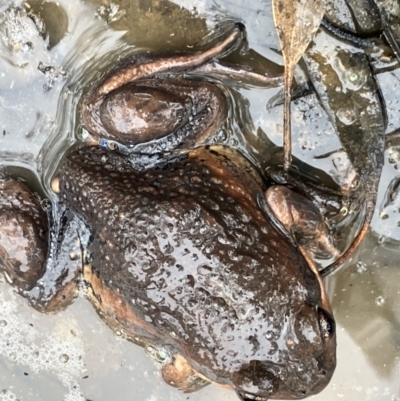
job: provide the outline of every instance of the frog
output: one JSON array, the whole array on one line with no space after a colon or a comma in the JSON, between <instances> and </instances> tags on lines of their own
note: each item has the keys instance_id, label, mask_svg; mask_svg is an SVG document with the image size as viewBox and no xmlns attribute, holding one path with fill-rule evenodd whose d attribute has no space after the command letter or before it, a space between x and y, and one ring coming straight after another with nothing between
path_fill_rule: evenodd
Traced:
<instances>
[{"instance_id":1,"label":"frog","mask_svg":"<svg viewBox=\"0 0 400 401\"><path fill-rule=\"evenodd\" d=\"M167 383L185 392L195 391L210 383L234 390L241 400L300 399L319 392L329 383L336 367L336 342L335 323L327 294L312 255L312 248L333 249L319 212L310 199L292 189L266 180L239 150L209 141L226 117L227 104L223 89L214 83L185 79L183 72L206 65L242 39L243 26L238 25L229 37L203 53L168 56L138 56L123 61L89 89L81 104L82 122L90 133L82 144L65 156L50 185L57 199L52 210L43 210L41 202L26 183L10 178L0 183L0 268L9 283L40 312L53 313L65 308L82 292L106 323L129 340L142 346L159 362L162 376ZM137 160L151 156L157 157L150 165Z\"/></svg>"}]
</instances>

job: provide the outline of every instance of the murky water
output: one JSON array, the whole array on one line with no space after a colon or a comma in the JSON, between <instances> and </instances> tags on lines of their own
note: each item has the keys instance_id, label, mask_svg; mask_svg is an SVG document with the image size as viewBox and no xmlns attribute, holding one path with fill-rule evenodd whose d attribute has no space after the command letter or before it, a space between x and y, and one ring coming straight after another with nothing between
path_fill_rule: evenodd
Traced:
<instances>
[{"instance_id":1,"label":"murky water","mask_svg":"<svg viewBox=\"0 0 400 401\"><path fill-rule=\"evenodd\" d=\"M246 25L250 50L235 55L235 60L274 73L282 71L282 58L274 49L278 48L269 1L258 0L244 6L242 1L206 0L136 0L111 4L105 1L62 0L56 3L0 1L0 102L0 163L7 174L18 175L26 169L25 178L38 181L37 186L45 191L62 155L76 140L78 102L85 88L121 57L139 49L153 51L195 50L207 47L207 40L201 42L215 27L232 20L240 20ZM233 392L211 386L189 396L164 384L155 362L139 347L125 341L107 327L84 298L79 298L65 311L56 315L42 315L28 307L26 301L16 295L6 283L2 282L0 288L0 400L88 400L99 401L112 399L125 400L237 400ZM398 179L399 149L387 149L372 230L353 259L340 271L325 279L338 327L338 366L329 387L312 399L325 401L338 399L391 401L400 400L400 278L398 242L400 238L400 227ZM229 81L239 117L222 132L220 140L243 150L262 171L281 157L282 108L279 104L281 88L261 88L249 83ZM294 156L309 166L309 174L344 185L352 174L336 133L313 91L306 91L306 95L293 102ZM386 134L400 128L399 107L400 69L392 69L376 75L386 104L388 121ZM41 14L47 28L41 34L29 14L30 9ZM298 84L307 80L299 67L297 72ZM320 33L319 41L332 40Z\"/></svg>"}]
</instances>

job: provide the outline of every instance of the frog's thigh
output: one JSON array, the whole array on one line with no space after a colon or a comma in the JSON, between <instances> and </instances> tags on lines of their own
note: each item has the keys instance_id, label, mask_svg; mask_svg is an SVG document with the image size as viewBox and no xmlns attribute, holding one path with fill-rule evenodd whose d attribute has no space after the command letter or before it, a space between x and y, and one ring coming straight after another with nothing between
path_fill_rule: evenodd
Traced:
<instances>
[{"instance_id":1,"label":"frog's thigh","mask_svg":"<svg viewBox=\"0 0 400 401\"><path fill-rule=\"evenodd\" d=\"M175 355L169 363L163 364L161 372L163 377L164 381L170 385L179 389L185 392L193 392L198 390L209 384L210 382L205 380L196 374L196 373L191 367L187 360L180 355Z\"/></svg>"},{"instance_id":2,"label":"frog's thigh","mask_svg":"<svg viewBox=\"0 0 400 401\"><path fill-rule=\"evenodd\" d=\"M333 257L339 256L337 250L334 246L326 224L322 216L317 208L309 199L304 196L299 194L284 186L277 185L269 188L265 193L265 199L271 211L288 232L292 235L297 243L304 246L311 254L318 253L318 250L329 253Z\"/></svg>"},{"instance_id":3,"label":"frog's thigh","mask_svg":"<svg viewBox=\"0 0 400 401\"><path fill-rule=\"evenodd\" d=\"M83 260L82 249L86 247L89 234L86 230L83 222L75 215L70 215L66 212L62 217L61 221L63 222L60 232L51 234L51 247L46 265L46 272L36 285L27 295L32 305L37 309L43 312L55 312L65 308L72 303L74 299L78 294L78 286L82 270Z\"/></svg>"},{"instance_id":4,"label":"frog's thigh","mask_svg":"<svg viewBox=\"0 0 400 401\"><path fill-rule=\"evenodd\" d=\"M4 273L6 280L20 291L25 291L31 289L44 272L44 264L47 253L48 244L47 237L48 228L47 217L39 201L31 192L25 184L11 180L0 183L0 271Z\"/></svg>"}]
</instances>

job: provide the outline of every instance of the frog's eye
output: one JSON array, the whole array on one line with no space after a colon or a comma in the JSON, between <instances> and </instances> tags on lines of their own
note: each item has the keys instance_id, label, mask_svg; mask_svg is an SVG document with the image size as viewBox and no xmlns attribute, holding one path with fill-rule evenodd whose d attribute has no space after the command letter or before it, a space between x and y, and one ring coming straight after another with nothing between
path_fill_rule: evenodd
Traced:
<instances>
[{"instance_id":1,"label":"frog's eye","mask_svg":"<svg viewBox=\"0 0 400 401\"><path fill-rule=\"evenodd\" d=\"M325 339L330 339L335 333L335 322L331 314L321 308L318 308L318 319L320 328L321 336Z\"/></svg>"}]
</instances>

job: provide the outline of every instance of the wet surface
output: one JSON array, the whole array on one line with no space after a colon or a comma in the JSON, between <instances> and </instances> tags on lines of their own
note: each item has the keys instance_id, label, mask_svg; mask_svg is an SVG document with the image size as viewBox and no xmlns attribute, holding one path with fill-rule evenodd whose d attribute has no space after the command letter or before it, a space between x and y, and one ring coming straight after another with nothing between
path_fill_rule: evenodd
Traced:
<instances>
[{"instance_id":1,"label":"wet surface","mask_svg":"<svg viewBox=\"0 0 400 401\"><path fill-rule=\"evenodd\" d=\"M119 58L138 48L154 51L194 50L207 47L207 39L201 46L197 44L217 24L231 19L243 21L247 28L250 51L234 54L234 59L274 73L282 71L282 59L274 49L278 47L269 2L259 1L244 11L241 2L219 1L138 1L115 4L101 2L85 5L78 1L59 1L60 7L26 3L25 10L7 9L12 2L0 5L0 31L0 161L8 175L20 175L19 167L30 169L50 198L49 183L63 154L76 141L77 109L82 92ZM14 294L6 283L1 283L0 340L0 400L106 400L111 399L178 400L237 399L233 392L211 386L188 396L164 384L155 362L141 348L122 339L102 322L86 300L79 298L66 311L56 315L42 315L28 307L26 301ZM333 400L338 399L394 401L400 399L400 270L398 265L399 215L398 164L400 160L398 148L387 149L371 232L353 259L342 269L325 280L338 327L338 365L332 381L315 400ZM239 116L218 133L219 142L242 149L262 172L281 157L282 111L279 88L260 88L253 84L230 79L232 100ZM328 183L348 184L353 173L343 152L336 152L342 148L333 126L310 87L304 95L292 103L294 157L309 165L308 173ZM397 87L400 81L399 69L378 72L377 78L384 98L387 117L386 135L399 128ZM31 9L35 12L41 11L46 28L28 14ZM295 73L299 84L307 79L299 67ZM61 22L55 25L51 23L54 16ZM366 29L372 29L366 20Z\"/></svg>"}]
</instances>

